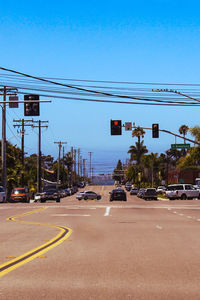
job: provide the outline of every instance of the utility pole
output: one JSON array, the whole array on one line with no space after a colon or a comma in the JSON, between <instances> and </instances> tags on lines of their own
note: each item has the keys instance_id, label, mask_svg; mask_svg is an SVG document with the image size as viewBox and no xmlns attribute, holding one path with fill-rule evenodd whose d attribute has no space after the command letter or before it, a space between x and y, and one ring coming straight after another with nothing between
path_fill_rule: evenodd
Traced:
<instances>
[{"instance_id":1,"label":"utility pole","mask_svg":"<svg viewBox=\"0 0 200 300\"><path fill-rule=\"evenodd\" d=\"M41 128L48 128L48 125L40 125L43 123L48 123L48 121L43 121L39 120L37 121L33 121L33 123L38 123L38 125L32 125L33 128L38 128L39 132L38 133L38 151L37 168L37 192L41 192L41 155L42 157L41 152Z\"/></svg>"},{"instance_id":2,"label":"utility pole","mask_svg":"<svg viewBox=\"0 0 200 300\"><path fill-rule=\"evenodd\" d=\"M80 176L80 150L79 147L77 152L78 154L78 176Z\"/></svg>"},{"instance_id":3,"label":"utility pole","mask_svg":"<svg viewBox=\"0 0 200 300\"><path fill-rule=\"evenodd\" d=\"M54 142L54 144L58 144L59 150L58 162L57 173L57 187L59 186L59 182L60 178L59 180L60 176L60 160L61 152L62 144L68 144L65 142L58 141L60 142Z\"/></svg>"},{"instance_id":4,"label":"utility pole","mask_svg":"<svg viewBox=\"0 0 200 300\"><path fill-rule=\"evenodd\" d=\"M92 163L91 159L92 155L92 152L88 152L90 157L90 179L92 179Z\"/></svg>"},{"instance_id":5,"label":"utility pole","mask_svg":"<svg viewBox=\"0 0 200 300\"><path fill-rule=\"evenodd\" d=\"M27 126L32 126L33 124L33 119L31 120L27 120L21 119L19 120L13 120L13 122L17 123L13 125L14 129L16 127L21 128L19 127L23 128L18 132L21 134L21 161L22 165L21 180L21 185L23 188L24 184L24 174L25 170L24 157L24 139L25 131L24 127ZM28 122L32 122L32 124L25 124Z\"/></svg>"},{"instance_id":6,"label":"utility pole","mask_svg":"<svg viewBox=\"0 0 200 300\"><path fill-rule=\"evenodd\" d=\"M85 180L86 175L86 171L85 166L86 159L83 159L83 176Z\"/></svg>"},{"instance_id":7,"label":"utility pole","mask_svg":"<svg viewBox=\"0 0 200 300\"><path fill-rule=\"evenodd\" d=\"M77 166L76 159L76 155L77 151L78 150L74 149L74 184L76 181L76 164Z\"/></svg>"},{"instance_id":8,"label":"utility pole","mask_svg":"<svg viewBox=\"0 0 200 300\"><path fill-rule=\"evenodd\" d=\"M64 145L63 148L63 177L62 175L63 179L63 184L65 184L65 169L64 156Z\"/></svg>"},{"instance_id":9,"label":"utility pole","mask_svg":"<svg viewBox=\"0 0 200 300\"><path fill-rule=\"evenodd\" d=\"M6 159L6 95L16 95L17 89L15 88L7 88L5 85L3 89L2 87L0 90L1 94L0 95L3 95L2 115L2 134L1 147L1 151L2 169L2 185L5 189L6 193L7 191L7 178Z\"/></svg>"},{"instance_id":10,"label":"utility pole","mask_svg":"<svg viewBox=\"0 0 200 300\"><path fill-rule=\"evenodd\" d=\"M72 163L70 167L69 176L69 182L70 188L72 185L73 176L72 178L73 175L73 167L74 161L73 163L74 156L73 152L74 154L74 150L72 146L71 148L71 155Z\"/></svg>"}]
</instances>

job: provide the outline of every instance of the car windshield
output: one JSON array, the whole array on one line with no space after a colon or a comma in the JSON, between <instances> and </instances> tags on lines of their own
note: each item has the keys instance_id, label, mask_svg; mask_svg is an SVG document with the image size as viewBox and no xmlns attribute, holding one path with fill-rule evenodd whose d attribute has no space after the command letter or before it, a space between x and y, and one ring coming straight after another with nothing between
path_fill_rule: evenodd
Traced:
<instances>
[{"instance_id":1,"label":"car windshield","mask_svg":"<svg viewBox=\"0 0 200 300\"><path fill-rule=\"evenodd\" d=\"M21 188L22 189L14 189L12 192L12 194L18 194L25 193L25 189Z\"/></svg>"}]
</instances>

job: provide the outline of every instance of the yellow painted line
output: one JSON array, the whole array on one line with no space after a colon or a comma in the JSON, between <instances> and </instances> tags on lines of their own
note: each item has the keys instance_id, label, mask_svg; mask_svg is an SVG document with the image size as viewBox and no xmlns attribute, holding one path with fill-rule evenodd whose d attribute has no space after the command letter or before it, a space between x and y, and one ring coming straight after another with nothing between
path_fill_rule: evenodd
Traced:
<instances>
[{"instance_id":1,"label":"yellow painted line","mask_svg":"<svg viewBox=\"0 0 200 300\"><path fill-rule=\"evenodd\" d=\"M39 246L39 247L35 248L30 251L25 253L20 256L9 261L1 265L0 266L0 277L1 277L21 266L29 262L38 257L39 257L48 251L57 246L67 239L71 235L72 231L71 229L64 226L60 226L52 224L46 224L35 222L25 221L21 220L22 217L27 216L31 214L40 212L48 208L46 207L42 207L42 208L31 211L18 215L7 218L7 221L12 221L21 223L26 224L31 224L39 226L43 226L52 227L59 229L60 231L58 235L50 240L46 243Z\"/></svg>"},{"instance_id":2,"label":"yellow painted line","mask_svg":"<svg viewBox=\"0 0 200 300\"><path fill-rule=\"evenodd\" d=\"M101 192L100 193L102 197L103 193L105 186L102 186Z\"/></svg>"}]
</instances>

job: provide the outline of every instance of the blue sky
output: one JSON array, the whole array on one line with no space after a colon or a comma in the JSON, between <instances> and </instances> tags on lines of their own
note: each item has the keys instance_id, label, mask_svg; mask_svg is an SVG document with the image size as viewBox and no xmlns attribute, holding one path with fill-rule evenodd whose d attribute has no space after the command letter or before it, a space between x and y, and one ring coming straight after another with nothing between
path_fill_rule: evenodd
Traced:
<instances>
[{"instance_id":1,"label":"blue sky","mask_svg":"<svg viewBox=\"0 0 200 300\"><path fill-rule=\"evenodd\" d=\"M130 1L101 1L5 1L1 3L0 20L0 36L1 40L0 55L0 66L39 76L99 80L143 82L198 83L200 66L199 58L200 36L199 1L171 1L166 0ZM136 140L131 138L131 133L123 131L123 136L110 136L110 119L120 119L124 122L131 121L137 125L151 127L151 123L160 123L160 128L178 132L179 127L184 124L191 127L199 124L199 107L156 107L137 105L107 104L67 101L61 100L55 100L50 104L41 104L41 120L49 120L49 128L42 133L42 152L57 157L58 148L53 141L67 141L66 151L70 150L71 146L81 149L83 157L88 158L88 151L92 151L94 161L99 163L105 160L110 165L115 163L118 159L125 160L129 146L135 144ZM152 139L150 131L145 134L144 142L150 152L163 152L170 148L171 143L175 142L174 137L161 133L159 139ZM7 138L14 144L20 145L20 137L13 137L17 130L13 128L13 119L24 118L22 104L19 109L7 109ZM37 131L29 129L25 138L26 153L37 153Z\"/></svg>"}]
</instances>

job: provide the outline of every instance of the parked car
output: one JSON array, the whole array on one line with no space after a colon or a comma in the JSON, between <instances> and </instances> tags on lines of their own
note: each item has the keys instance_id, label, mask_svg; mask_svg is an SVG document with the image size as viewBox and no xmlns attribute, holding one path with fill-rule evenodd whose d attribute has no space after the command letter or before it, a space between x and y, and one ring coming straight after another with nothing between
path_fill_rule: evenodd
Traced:
<instances>
[{"instance_id":1,"label":"parked car","mask_svg":"<svg viewBox=\"0 0 200 300\"><path fill-rule=\"evenodd\" d=\"M63 198L67 196L67 195L64 189L59 189L58 191L60 195L60 198Z\"/></svg>"},{"instance_id":2,"label":"parked car","mask_svg":"<svg viewBox=\"0 0 200 300\"><path fill-rule=\"evenodd\" d=\"M157 194L165 194L166 188L165 186L158 186L158 188L156 190Z\"/></svg>"},{"instance_id":3,"label":"parked car","mask_svg":"<svg viewBox=\"0 0 200 300\"><path fill-rule=\"evenodd\" d=\"M57 202L60 202L60 194L58 190L56 189L50 188L52 189L47 188L49 189L44 189L40 200L41 202L45 202L49 200L53 200Z\"/></svg>"},{"instance_id":4,"label":"parked car","mask_svg":"<svg viewBox=\"0 0 200 300\"><path fill-rule=\"evenodd\" d=\"M79 184L78 182L78 187L83 188L84 188L86 184L84 183L86 182L80 182Z\"/></svg>"},{"instance_id":5,"label":"parked car","mask_svg":"<svg viewBox=\"0 0 200 300\"><path fill-rule=\"evenodd\" d=\"M3 202L1 203L6 202L6 194L5 190L3 186L0 186L0 202Z\"/></svg>"},{"instance_id":6,"label":"parked car","mask_svg":"<svg viewBox=\"0 0 200 300\"><path fill-rule=\"evenodd\" d=\"M166 195L170 200L176 199L180 199L184 200L189 199L199 198L200 192L199 190L195 189L195 187L191 184L175 184L167 186Z\"/></svg>"},{"instance_id":7,"label":"parked car","mask_svg":"<svg viewBox=\"0 0 200 300\"><path fill-rule=\"evenodd\" d=\"M155 188L149 188L145 189L142 195L142 198L145 200L157 200L157 193Z\"/></svg>"},{"instance_id":8,"label":"parked car","mask_svg":"<svg viewBox=\"0 0 200 300\"><path fill-rule=\"evenodd\" d=\"M142 198L145 191L145 189L144 188L140 188L137 194L138 199L139 198Z\"/></svg>"},{"instance_id":9,"label":"parked car","mask_svg":"<svg viewBox=\"0 0 200 300\"><path fill-rule=\"evenodd\" d=\"M116 201L114 200L118 201L117 200L121 201L119 200L123 201L127 201L126 192L121 188L115 188L117 189L113 189L110 193L110 201Z\"/></svg>"},{"instance_id":10,"label":"parked car","mask_svg":"<svg viewBox=\"0 0 200 300\"><path fill-rule=\"evenodd\" d=\"M128 191L130 191L132 186L131 183L126 183L125 185L125 189Z\"/></svg>"},{"instance_id":11,"label":"parked car","mask_svg":"<svg viewBox=\"0 0 200 300\"><path fill-rule=\"evenodd\" d=\"M130 195L137 195L139 191L137 187L132 187L130 191Z\"/></svg>"},{"instance_id":12,"label":"parked car","mask_svg":"<svg viewBox=\"0 0 200 300\"><path fill-rule=\"evenodd\" d=\"M11 202L25 202L29 203L30 202L30 198L29 191L27 187L17 187L19 188L14 188L11 193L9 200Z\"/></svg>"},{"instance_id":13,"label":"parked car","mask_svg":"<svg viewBox=\"0 0 200 300\"><path fill-rule=\"evenodd\" d=\"M36 193L34 197L34 201L37 202L39 201L39 203L42 197L42 194L40 193Z\"/></svg>"},{"instance_id":14,"label":"parked car","mask_svg":"<svg viewBox=\"0 0 200 300\"><path fill-rule=\"evenodd\" d=\"M88 200L88 199L92 200L96 199L99 200L101 199L101 195L96 193L92 191L83 191L78 193L77 192L76 198L79 200L83 200L81 199Z\"/></svg>"},{"instance_id":15,"label":"parked car","mask_svg":"<svg viewBox=\"0 0 200 300\"><path fill-rule=\"evenodd\" d=\"M71 194L71 193L70 189L66 188L68 189L65 189L66 196L70 196Z\"/></svg>"}]
</instances>

